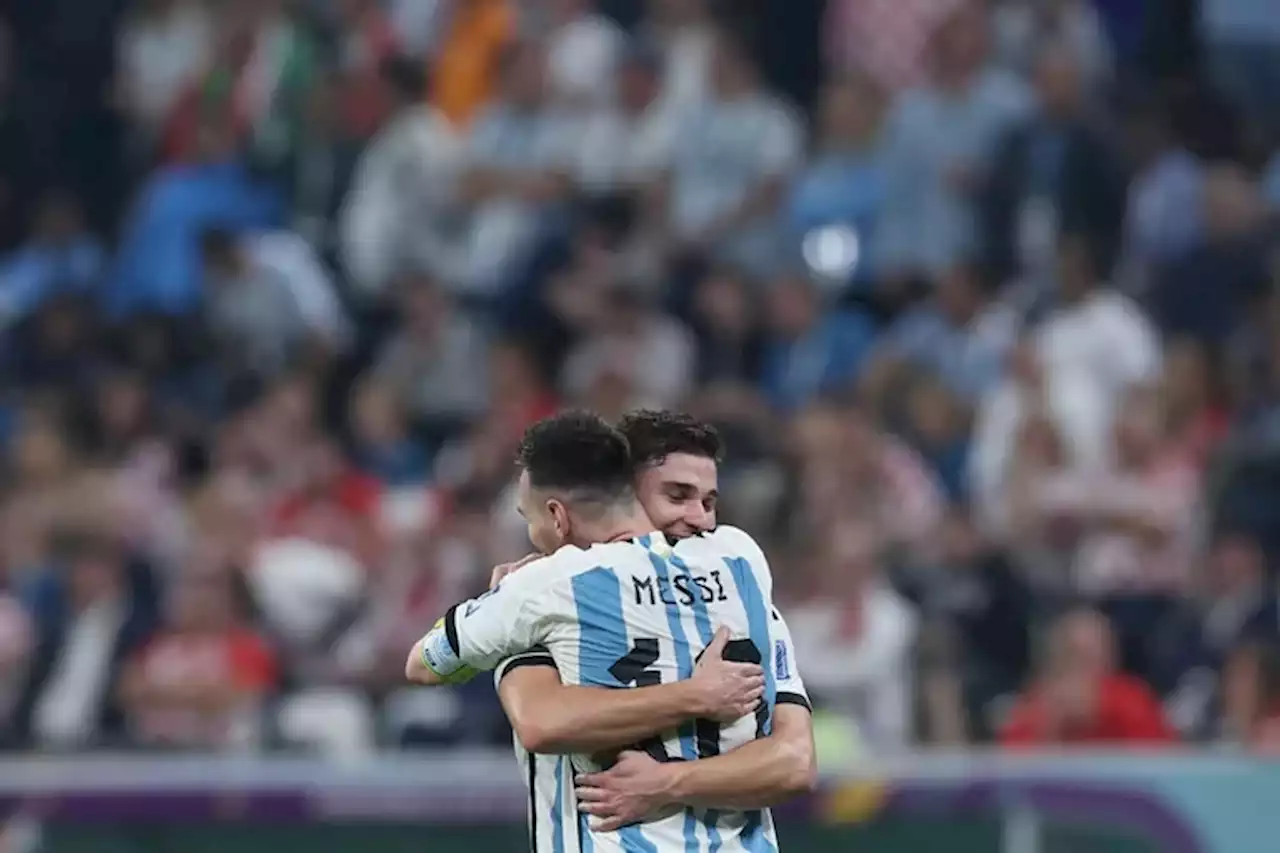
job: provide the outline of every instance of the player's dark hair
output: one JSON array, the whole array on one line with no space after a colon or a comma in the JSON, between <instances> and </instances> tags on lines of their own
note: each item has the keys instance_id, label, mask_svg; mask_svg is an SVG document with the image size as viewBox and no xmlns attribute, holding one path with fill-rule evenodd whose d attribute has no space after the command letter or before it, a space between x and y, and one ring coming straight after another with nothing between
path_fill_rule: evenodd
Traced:
<instances>
[{"instance_id":1,"label":"player's dark hair","mask_svg":"<svg viewBox=\"0 0 1280 853\"><path fill-rule=\"evenodd\" d=\"M633 469L628 441L622 433L596 414L582 411L569 411L547 418L532 425L525 433L517 454L517 463L527 473L531 487L560 492L572 501L611 506L633 497Z\"/></svg>"},{"instance_id":2,"label":"player's dark hair","mask_svg":"<svg viewBox=\"0 0 1280 853\"><path fill-rule=\"evenodd\" d=\"M723 441L716 428L685 413L661 410L636 410L625 414L618 423L618 429L630 444L633 463L637 467L662 464L671 454L683 453L720 462L723 455Z\"/></svg>"}]
</instances>

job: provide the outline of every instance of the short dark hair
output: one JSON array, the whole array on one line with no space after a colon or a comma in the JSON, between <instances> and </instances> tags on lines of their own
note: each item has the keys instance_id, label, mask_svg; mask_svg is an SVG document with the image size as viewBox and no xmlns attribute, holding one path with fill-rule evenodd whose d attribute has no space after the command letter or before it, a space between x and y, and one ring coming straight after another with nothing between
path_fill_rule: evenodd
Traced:
<instances>
[{"instance_id":1,"label":"short dark hair","mask_svg":"<svg viewBox=\"0 0 1280 853\"><path fill-rule=\"evenodd\" d=\"M717 428L686 413L661 410L636 410L623 415L618 424L618 429L630 444L633 463L636 467L662 464L668 456L678 453L707 458L719 463L723 455L723 442Z\"/></svg>"},{"instance_id":2,"label":"short dark hair","mask_svg":"<svg viewBox=\"0 0 1280 853\"><path fill-rule=\"evenodd\" d=\"M568 493L571 500L601 504L615 504L633 495L633 468L628 440L619 430L594 413L582 411L568 411L539 421L526 430L517 455L517 464L527 474L531 487Z\"/></svg>"}]
</instances>

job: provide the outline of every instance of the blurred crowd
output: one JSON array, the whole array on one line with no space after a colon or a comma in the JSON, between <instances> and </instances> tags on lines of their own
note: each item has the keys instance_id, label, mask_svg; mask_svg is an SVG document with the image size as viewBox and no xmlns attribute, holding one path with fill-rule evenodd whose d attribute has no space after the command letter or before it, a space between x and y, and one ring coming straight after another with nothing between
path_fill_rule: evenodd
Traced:
<instances>
[{"instance_id":1,"label":"blurred crowd","mask_svg":"<svg viewBox=\"0 0 1280 853\"><path fill-rule=\"evenodd\" d=\"M528 549L510 494L512 452L525 426L567 404L615 416L635 407L680 407L718 425L726 442L720 514L766 543L826 752L895 751L917 745L1213 742L1280 747L1280 621L1274 573L1280 530L1280 21L1269 0L17 0L0 4L0 738L10 748L311 749L356 756L380 747L505 741L504 721L486 679L449 692L403 686L403 653L451 602L484 588L491 567Z\"/></svg>"}]
</instances>

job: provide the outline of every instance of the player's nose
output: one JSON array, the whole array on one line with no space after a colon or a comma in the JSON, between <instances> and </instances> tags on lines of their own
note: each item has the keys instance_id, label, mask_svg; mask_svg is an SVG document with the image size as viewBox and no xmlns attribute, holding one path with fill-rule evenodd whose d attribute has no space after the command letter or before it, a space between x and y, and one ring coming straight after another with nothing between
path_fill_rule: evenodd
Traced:
<instances>
[{"instance_id":1,"label":"player's nose","mask_svg":"<svg viewBox=\"0 0 1280 853\"><path fill-rule=\"evenodd\" d=\"M686 510L684 518L685 523L695 532L708 531L714 528L714 515L699 505Z\"/></svg>"}]
</instances>

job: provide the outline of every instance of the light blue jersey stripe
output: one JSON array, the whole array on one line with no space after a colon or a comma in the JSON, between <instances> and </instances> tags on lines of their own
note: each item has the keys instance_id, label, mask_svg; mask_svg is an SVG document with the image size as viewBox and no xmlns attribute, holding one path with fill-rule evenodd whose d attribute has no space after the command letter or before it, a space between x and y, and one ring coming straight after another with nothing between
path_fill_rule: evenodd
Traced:
<instances>
[{"instance_id":1,"label":"light blue jersey stripe","mask_svg":"<svg viewBox=\"0 0 1280 853\"><path fill-rule=\"evenodd\" d=\"M581 848L580 853L593 853L594 849L594 844L590 832L587 815L580 812L578 816L578 834Z\"/></svg>"},{"instance_id":2,"label":"light blue jersey stripe","mask_svg":"<svg viewBox=\"0 0 1280 853\"><path fill-rule=\"evenodd\" d=\"M618 682L609 669L629 651L626 631L623 619L620 585L615 571L606 567L598 567L573 577L572 587L579 626L579 656L580 682L587 686L618 687Z\"/></svg>"},{"instance_id":3,"label":"light blue jersey stripe","mask_svg":"<svg viewBox=\"0 0 1280 853\"><path fill-rule=\"evenodd\" d=\"M604 687L617 687L618 683L609 668L629 651L623 616L620 586L616 573L608 567L597 567L572 578L572 587L579 626L579 679L582 684ZM658 853L635 827L619 831L625 853ZM594 850L586 815L580 813L579 824L583 853Z\"/></svg>"},{"instance_id":4,"label":"light blue jersey stripe","mask_svg":"<svg viewBox=\"0 0 1280 853\"><path fill-rule=\"evenodd\" d=\"M564 829L562 815L563 809L562 805L564 794L564 756L559 756L556 762L556 780L554 800L551 810L553 853L564 853Z\"/></svg>"},{"instance_id":5,"label":"light blue jersey stripe","mask_svg":"<svg viewBox=\"0 0 1280 853\"><path fill-rule=\"evenodd\" d=\"M572 586L579 625L579 679L582 684L606 687L618 687L618 682L609 668L630 652L623 615L621 589L615 570L605 567L598 567L573 577ZM639 826L631 826L618 831L624 853L658 853L657 849L644 835ZM590 831L584 815L582 824L584 852L591 850Z\"/></svg>"},{"instance_id":6,"label":"light blue jersey stripe","mask_svg":"<svg viewBox=\"0 0 1280 853\"><path fill-rule=\"evenodd\" d=\"M759 809L746 812L746 820L739 837L739 841L748 853L776 853L776 848L766 835L763 828L763 814Z\"/></svg>"},{"instance_id":7,"label":"light blue jersey stripe","mask_svg":"<svg viewBox=\"0 0 1280 853\"><path fill-rule=\"evenodd\" d=\"M769 610L747 560L740 558L724 558L731 572L740 598L746 611L750 638L762 654L762 664L766 678L766 689L765 700L770 713L764 724L764 734L770 734L772 713L776 700L776 683L771 652L772 646L770 635Z\"/></svg>"},{"instance_id":8,"label":"light blue jersey stripe","mask_svg":"<svg viewBox=\"0 0 1280 853\"><path fill-rule=\"evenodd\" d=\"M770 714L764 725L764 733L769 735L772 725L772 712L776 703L776 684L771 651L772 646L769 630L769 610L747 560L740 558L725 558L725 562L731 571L738 593L747 613L749 634L754 644L761 650L763 667L766 677L766 701ZM774 846L767 837L763 829L763 813L759 810L746 811L746 822L738 839L749 853L774 853Z\"/></svg>"},{"instance_id":9,"label":"light blue jersey stripe","mask_svg":"<svg viewBox=\"0 0 1280 853\"><path fill-rule=\"evenodd\" d=\"M658 853L657 847L645 837L639 826L628 826L617 831L619 835L624 853Z\"/></svg>"}]
</instances>

